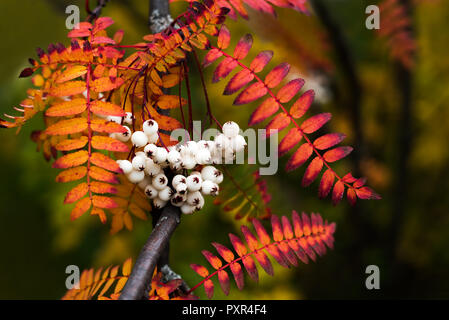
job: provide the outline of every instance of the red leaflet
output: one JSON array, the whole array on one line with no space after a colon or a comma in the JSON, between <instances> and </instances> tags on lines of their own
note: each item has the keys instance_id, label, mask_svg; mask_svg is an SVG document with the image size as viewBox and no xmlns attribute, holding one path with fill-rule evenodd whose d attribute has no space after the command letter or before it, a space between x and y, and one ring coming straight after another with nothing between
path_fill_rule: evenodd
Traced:
<instances>
[{"instance_id":1,"label":"red leaflet","mask_svg":"<svg viewBox=\"0 0 449 320\"><path fill-rule=\"evenodd\" d=\"M299 238L303 236L302 224L298 213L294 210L293 209L292 215L292 219L294 230L295 235L298 239Z\"/></svg>"},{"instance_id":2,"label":"red leaflet","mask_svg":"<svg viewBox=\"0 0 449 320\"><path fill-rule=\"evenodd\" d=\"M250 65L250 69L256 73L258 73L262 71L265 67L271 60L273 56L273 51L262 51L257 55L251 63Z\"/></svg>"},{"instance_id":3,"label":"red leaflet","mask_svg":"<svg viewBox=\"0 0 449 320\"><path fill-rule=\"evenodd\" d=\"M238 60L241 60L245 58L249 52L252 46L253 42L253 38L251 34L247 34L241 38L239 42L238 42L234 51L234 58Z\"/></svg>"},{"instance_id":4,"label":"red leaflet","mask_svg":"<svg viewBox=\"0 0 449 320\"><path fill-rule=\"evenodd\" d=\"M289 160L286 166L286 171L291 171L296 169L306 162L313 152L313 148L307 143L302 144Z\"/></svg>"},{"instance_id":5,"label":"red leaflet","mask_svg":"<svg viewBox=\"0 0 449 320\"><path fill-rule=\"evenodd\" d=\"M334 146L341 142L346 136L344 134L338 133L331 133L324 135L316 139L313 143L316 148L320 150L324 150Z\"/></svg>"},{"instance_id":6,"label":"red leaflet","mask_svg":"<svg viewBox=\"0 0 449 320\"><path fill-rule=\"evenodd\" d=\"M280 113L267 125L266 130L267 130L266 137L269 137L276 132L281 131L289 125L291 121L290 117L284 113Z\"/></svg>"},{"instance_id":7,"label":"red leaflet","mask_svg":"<svg viewBox=\"0 0 449 320\"><path fill-rule=\"evenodd\" d=\"M363 199L373 199L377 200L381 199L380 195L376 194L371 188L367 187L362 187L360 188L355 190L356 193L358 198Z\"/></svg>"},{"instance_id":8,"label":"red leaflet","mask_svg":"<svg viewBox=\"0 0 449 320\"><path fill-rule=\"evenodd\" d=\"M314 99L315 93L313 90L308 90L294 103L290 110L290 114L296 119L301 117L307 112L311 105Z\"/></svg>"},{"instance_id":9,"label":"red leaflet","mask_svg":"<svg viewBox=\"0 0 449 320\"><path fill-rule=\"evenodd\" d=\"M286 239L292 239L294 236L292 228L292 224L291 226L289 219L285 216L282 216L282 225L285 238Z\"/></svg>"},{"instance_id":10,"label":"red leaflet","mask_svg":"<svg viewBox=\"0 0 449 320\"><path fill-rule=\"evenodd\" d=\"M293 80L292 80L279 90L277 94L277 99L282 103L286 103L290 101L299 91L303 86L305 82L304 81L303 79L295 79Z\"/></svg>"},{"instance_id":11,"label":"red leaflet","mask_svg":"<svg viewBox=\"0 0 449 320\"><path fill-rule=\"evenodd\" d=\"M356 192L355 192L354 188L348 188L347 193L347 197L348 201L352 207L353 206L354 206L356 202L357 198Z\"/></svg>"},{"instance_id":12,"label":"red leaflet","mask_svg":"<svg viewBox=\"0 0 449 320\"><path fill-rule=\"evenodd\" d=\"M217 257L210 252L206 250L203 250L202 253L204 256L213 267L218 270L222 265L222 261Z\"/></svg>"},{"instance_id":13,"label":"red leaflet","mask_svg":"<svg viewBox=\"0 0 449 320\"><path fill-rule=\"evenodd\" d=\"M217 49L213 48L215 49L211 49L206 55L203 62L203 67L207 67L223 55L223 53Z\"/></svg>"},{"instance_id":14,"label":"red leaflet","mask_svg":"<svg viewBox=\"0 0 449 320\"><path fill-rule=\"evenodd\" d=\"M331 169L327 169L329 170L326 170L322 177L319 188L319 197L321 198L325 198L329 193L331 189L334 182L335 176Z\"/></svg>"},{"instance_id":15,"label":"red leaflet","mask_svg":"<svg viewBox=\"0 0 449 320\"><path fill-rule=\"evenodd\" d=\"M212 82L215 83L219 81L223 78L227 77L238 64L235 60L229 57L227 57L218 65L214 72Z\"/></svg>"},{"instance_id":16,"label":"red leaflet","mask_svg":"<svg viewBox=\"0 0 449 320\"><path fill-rule=\"evenodd\" d=\"M217 251L223 258L228 263L234 260L234 255L231 250L230 250L226 247L225 246L218 243L212 243L212 244L216 249ZM239 238L234 235L230 234L231 241L233 244L236 251L240 256L246 254L246 248L243 244L236 246L240 249L237 249L235 245L231 236L231 235L236 238L240 240ZM242 253L241 255L239 254Z\"/></svg>"},{"instance_id":17,"label":"red leaflet","mask_svg":"<svg viewBox=\"0 0 449 320\"><path fill-rule=\"evenodd\" d=\"M269 97L255 110L251 116L249 121L249 125L252 126L261 122L270 117L279 110L279 105L274 98L270 97Z\"/></svg>"},{"instance_id":18,"label":"red leaflet","mask_svg":"<svg viewBox=\"0 0 449 320\"><path fill-rule=\"evenodd\" d=\"M338 147L328 151L323 155L324 160L328 162L334 162L339 160L345 157L352 152L353 148L349 146L341 146L343 147Z\"/></svg>"},{"instance_id":19,"label":"red leaflet","mask_svg":"<svg viewBox=\"0 0 449 320\"><path fill-rule=\"evenodd\" d=\"M240 264L235 262L234 262L230 264L230 267L232 273L233 273L236 284L239 290L242 290L244 286L244 277L242 269Z\"/></svg>"},{"instance_id":20,"label":"red leaflet","mask_svg":"<svg viewBox=\"0 0 449 320\"><path fill-rule=\"evenodd\" d=\"M344 183L343 182L339 180L334 186L332 196L332 200L334 205L335 205L340 202L343 196L345 189Z\"/></svg>"},{"instance_id":21,"label":"red leaflet","mask_svg":"<svg viewBox=\"0 0 449 320\"><path fill-rule=\"evenodd\" d=\"M271 220L273 236L274 241L278 242L283 240L283 232L280 221L278 216L274 215L272 215Z\"/></svg>"},{"instance_id":22,"label":"red leaflet","mask_svg":"<svg viewBox=\"0 0 449 320\"><path fill-rule=\"evenodd\" d=\"M255 219L253 219L252 222L258 236L260 243L262 243L264 245L271 243L271 239L267 232L259 220Z\"/></svg>"},{"instance_id":23,"label":"red leaflet","mask_svg":"<svg viewBox=\"0 0 449 320\"><path fill-rule=\"evenodd\" d=\"M218 271L218 276L219 282L223 292L227 295L229 294L230 286L229 282L230 282L229 276L227 272L225 271Z\"/></svg>"},{"instance_id":24,"label":"red leaflet","mask_svg":"<svg viewBox=\"0 0 449 320\"><path fill-rule=\"evenodd\" d=\"M93 28L93 32L94 34L109 27L110 26L114 23L113 19L112 19L109 17L99 17L95 22Z\"/></svg>"},{"instance_id":25,"label":"red leaflet","mask_svg":"<svg viewBox=\"0 0 449 320\"><path fill-rule=\"evenodd\" d=\"M196 273L202 277L207 277L209 275L209 271L204 266L196 264L191 264L190 266Z\"/></svg>"},{"instance_id":26,"label":"red leaflet","mask_svg":"<svg viewBox=\"0 0 449 320\"><path fill-rule=\"evenodd\" d=\"M307 168L304 175L302 182L302 184L304 187L309 185L316 179L318 175L321 171L323 166L323 160L319 157L315 157L311 162Z\"/></svg>"},{"instance_id":27,"label":"red leaflet","mask_svg":"<svg viewBox=\"0 0 449 320\"><path fill-rule=\"evenodd\" d=\"M229 95L233 94L238 91L254 79L254 76L252 72L248 70L244 69L239 72L233 76L233 77L228 83L225 89L223 94L225 95Z\"/></svg>"},{"instance_id":28,"label":"red leaflet","mask_svg":"<svg viewBox=\"0 0 449 320\"><path fill-rule=\"evenodd\" d=\"M286 153L301 141L302 137L301 130L295 127L296 128L292 128L282 140L279 145L279 150L278 148L279 156L285 155L284 154Z\"/></svg>"},{"instance_id":29,"label":"red leaflet","mask_svg":"<svg viewBox=\"0 0 449 320\"><path fill-rule=\"evenodd\" d=\"M279 85L281 82L287 75L290 69L290 65L287 63L281 63L281 64L277 66L267 75L265 79L265 83L269 88L273 88Z\"/></svg>"},{"instance_id":30,"label":"red leaflet","mask_svg":"<svg viewBox=\"0 0 449 320\"><path fill-rule=\"evenodd\" d=\"M259 82L256 82L252 84L238 95L233 104L236 105L240 105L247 104L256 100L262 97L267 94L268 91L264 84Z\"/></svg>"},{"instance_id":31,"label":"red leaflet","mask_svg":"<svg viewBox=\"0 0 449 320\"><path fill-rule=\"evenodd\" d=\"M366 178L364 177L358 179L353 183L353 187L355 188L359 188L363 186L363 184L364 186L366 182Z\"/></svg>"},{"instance_id":32,"label":"red leaflet","mask_svg":"<svg viewBox=\"0 0 449 320\"><path fill-rule=\"evenodd\" d=\"M309 134L314 132L318 130L326 123L331 119L332 115L329 113L322 113L317 115L316 115L306 120L302 123L301 128L305 133Z\"/></svg>"},{"instance_id":33,"label":"red leaflet","mask_svg":"<svg viewBox=\"0 0 449 320\"><path fill-rule=\"evenodd\" d=\"M238 237L231 233L230 232L229 237L234 248L237 253L240 257L244 256L247 252L247 250L245 246L242 241Z\"/></svg>"},{"instance_id":34,"label":"red leaflet","mask_svg":"<svg viewBox=\"0 0 449 320\"><path fill-rule=\"evenodd\" d=\"M223 24L221 27L218 37L217 44L219 48L224 50L225 49L229 47L231 37L229 29Z\"/></svg>"},{"instance_id":35,"label":"red leaflet","mask_svg":"<svg viewBox=\"0 0 449 320\"><path fill-rule=\"evenodd\" d=\"M105 155L100 153L92 153L90 160L93 164L97 166L113 172L120 173L122 172L117 162Z\"/></svg>"}]
</instances>

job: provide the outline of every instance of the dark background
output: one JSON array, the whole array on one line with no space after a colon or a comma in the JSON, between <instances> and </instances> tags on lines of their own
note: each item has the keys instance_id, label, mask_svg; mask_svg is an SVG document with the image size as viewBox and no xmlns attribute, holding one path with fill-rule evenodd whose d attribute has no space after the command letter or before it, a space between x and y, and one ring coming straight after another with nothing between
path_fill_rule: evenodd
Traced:
<instances>
[{"instance_id":1,"label":"dark background","mask_svg":"<svg viewBox=\"0 0 449 320\"><path fill-rule=\"evenodd\" d=\"M384 198L379 201L361 201L352 209L345 201L334 208L329 199L317 200L317 181L305 190L300 184L304 168L287 175L283 169L288 158L281 158L279 174L267 178L273 198L271 205L275 214L288 215L293 210L321 213L325 219L338 222L335 249L315 262L291 270L275 267L275 278L262 274L259 286L249 281L242 293L234 288L229 296L234 299L423 298L449 298L449 208L448 204L449 68L448 49L449 5L448 1L415 1L411 8L414 38L417 46L415 66L408 69L389 57L386 43L365 27L365 7L376 2L353 0L323 1L319 15L304 16L296 12L280 9L277 20L252 12L250 21L228 22L235 41L249 30L256 38L252 53L273 48L276 63L286 61L292 64L294 71L305 78L308 86L317 90L317 99L313 110L333 112L333 121L327 129L347 133L346 143L357 147L357 152L337 167L339 172L351 171L368 177L369 184ZM54 184L56 174L30 139L31 131L42 128L42 118L38 115L16 135L14 130L0 129L0 299L58 299L65 293L65 267L73 263L82 269L122 263L128 257L136 257L151 229L151 222L136 222L133 232L123 231L111 236L107 227L87 215L74 222L69 221L70 207L61 203L70 186ZM18 74L27 64L27 58L35 56L35 48L58 42L66 43L65 6L78 3L84 18L83 1L5 0L0 2L0 113L7 113L25 97L30 80L18 80ZM228 244L227 232L237 232L238 222L209 201L206 209L195 215L184 218L172 241L171 266L193 286L199 279L189 267L189 263L205 263L200 252L204 249L212 250L211 241ZM146 25L147 1L111 1L102 14L111 16L116 22L112 29L125 29L125 44L137 43L149 31ZM223 123L230 115L244 128L254 107L233 107L231 97L221 97L223 84L208 86L215 112ZM365 288L365 268L372 264L380 267L381 289L370 291ZM204 108L198 74L194 71L192 79L196 109ZM182 5L174 4L174 15L181 11ZM217 289L216 297L225 298ZM206 74L210 84L210 69ZM200 289L196 294L205 297Z\"/></svg>"}]
</instances>

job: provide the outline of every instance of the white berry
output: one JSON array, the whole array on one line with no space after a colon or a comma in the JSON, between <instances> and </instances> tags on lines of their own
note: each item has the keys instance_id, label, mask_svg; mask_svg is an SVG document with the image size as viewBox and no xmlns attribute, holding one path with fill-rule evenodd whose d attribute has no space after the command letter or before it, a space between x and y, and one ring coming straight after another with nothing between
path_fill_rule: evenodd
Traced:
<instances>
[{"instance_id":1,"label":"white berry","mask_svg":"<svg viewBox=\"0 0 449 320\"><path fill-rule=\"evenodd\" d=\"M148 160L152 160L150 159L147 160L145 171L149 176L153 177L161 173L162 172L162 168L157 164L153 163L150 163Z\"/></svg>"},{"instance_id":2,"label":"white berry","mask_svg":"<svg viewBox=\"0 0 449 320\"><path fill-rule=\"evenodd\" d=\"M177 193L176 194L175 193L171 199L171 202L174 206L181 207L186 200L186 195L184 194L185 195Z\"/></svg>"},{"instance_id":3,"label":"white berry","mask_svg":"<svg viewBox=\"0 0 449 320\"><path fill-rule=\"evenodd\" d=\"M201 208L204 206L204 198L201 192L197 191L195 192L189 193L187 196L186 202L190 205Z\"/></svg>"},{"instance_id":4,"label":"white berry","mask_svg":"<svg viewBox=\"0 0 449 320\"><path fill-rule=\"evenodd\" d=\"M131 131L129 127L125 126L123 126L126 130L126 132L120 133L114 133L114 138L122 142L126 142L130 140L132 132Z\"/></svg>"},{"instance_id":5,"label":"white berry","mask_svg":"<svg viewBox=\"0 0 449 320\"><path fill-rule=\"evenodd\" d=\"M175 189L176 187L179 183L183 183L186 184L186 177L182 175L177 175L173 177L172 181L172 185Z\"/></svg>"},{"instance_id":6,"label":"white berry","mask_svg":"<svg viewBox=\"0 0 449 320\"><path fill-rule=\"evenodd\" d=\"M193 169L196 165L197 164L194 157L190 155L188 155L184 157L181 164L183 168L184 168L188 170Z\"/></svg>"},{"instance_id":7,"label":"white berry","mask_svg":"<svg viewBox=\"0 0 449 320\"><path fill-rule=\"evenodd\" d=\"M156 199L153 199L153 205L155 209L161 209L166 206L167 202L168 201L164 201L158 198L154 198Z\"/></svg>"},{"instance_id":8,"label":"white berry","mask_svg":"<svg viewBox=\"0 0 449 320\"><path fill-rule=\"evenodd\" d=\"M211 154L209 150L207 149L201 149L196 153L195 158L196 162L200 164L206 164L210 163L211 159Z\"/></svg>"},{"instance_id":9,"label":"white berry","mask_svg":"<svg viewBox=\"0 0 449 320\"><path fill-rule=\"evenodd\" d=\"M193 192L198 191L201 189L202 183L203 181L201 175L193 174L195 175L189 175L191 176L187 177L186 182L187 188L189 192Z\"/></svg>"},{"instance_id":10,"label":"white berry","mask_svg":"<svg viewBox=\"0 0 449 320\"><path fill-rule=\"evenodd\" d=\"M224 135L224 134L220 134L216 136L214 141L217 148L222 149L226 149L230 147L231 143L230 138Z\"/></svg>"},{"instance_id":11,"label":"white berry","mask_svg":"<svg viewBox=\"0 0 449 320\"><path fill-rule=\"evenodd\" d=\"M139 183L143 181L145 177L145 173L142 171L138 171L132 170L127 176L130 182L135 184Z\"/></svg>"},{"instance_id":12,"label":"white berry","mask_svg":"<svg viewBox=\"0 0 449 320\"><path fill-rule=\"evenodd\" d=\"M105 119L110 122L114 122L118 124L121 124L122 118L123 117L115 116L109 116Z\"/></svg>"},{"instance_id":13,"label":"white berry","mask_svg":"<svg viewBox=\"0 0 449 320\"><path fill-rule=\"evenodd\" d=\"M207 180L214 181L215 177L215 171L217 170L215 167L211 166L205 166L201 171L201 175L203 180Z\"/></svg>"},{"instance_id":14,"label":"white berry","mask_svg":"<svg viewBox=\"0 0 449 320\"><path fill-rule=\"evenodd\" d=\"M180 182L182 183L178 183L175 188L176 192L180 194L185 194L187 191L187 185L188 184Z\"/></svg>"},{"instance_id":15,"label":"white berry","mask_svg":"<svg viewBox=\"0 0 449 320\"><path fill-rule=\"evenodd\" d=\"M143 147L148 143L148 138L143 131L137 131L132 134L131 140L134 146L138 148Z\"/></svg>"},{"instance_id":16,"label":"white berry","mask_svg":"<svg viewBox=\"0 0 449 320\"><path fill-rule=\"evenodd\" d=\"M166 149L162 147L158 147L154 153L153 158L153 160L154 162L159 164L165 162L167 159L168 153Z\"/></svg>"},{"instance_id":17,"label":"white berry","mask_svg":"<svg viewBox=\"0 0 449 320\"><path fill-rule=\"evenodd\" d=\"M196 207L194 206L192 206L188 204L184 203L183 205L182 203L181 209L180 207L182 213L188 215L192 214L196 211Z\"/></svg>"},{"instance_id":18,"label":"white berry","mask_svg":"<svg viewBox=\"0 0 449 320\"><path fill-rule=\"evenodd\" d=\"M131 125L133 122L133 121L135 118L131 112L126 112L124 119L124 123Z\"/></svg>"},{"instance_id":19,"label":"white berry","mask_svg":"<svg viewBox=\"0 0 449 320\"><path fill-rule=\"evenodd\" d=\"M140 156L135 156L132 161L132 165L134 169L135 170L139 171L143 171L145 169L146 165L146 160L144 157Z\"/></svg>"},{"instance_id":20,"label":"white berry","mask_svg":"<svg viewBox=\"0 0 449 320\"><path fill-rule=\"evenodd\" d=\"M164 189L160 190L158 194L158 198L164 201L166 201L170 200L174 193L172 189L169 187L165 187Z\"/></svg>"},{"instance_id":21,"label":"white berry","mask_svg":"<svg viewBox=\"0 0 449 320\"><path fill-rule=\"evenodd\" d=\"M139 188L143 189L144 191L146 187L151 184L152 180L150 177L145 176L143 180L142 181L138 183Z\"/></svg>"},{"instance_id":22,"label":"white berry","mask_svg":"<svg viewBox=\"0 0 449 320\"><path fill-rule=\"evenodd\" d=\"M145 191L146 196L151 199L155 199L158 195L158 190L155 188L151 185L152 184L146 186L144 193Z\"/></svg>"},{"instance_id":23,"label":"white berry","mask_svg":"<svg viewBox=\"0 0 449 320\"><path fill-rule=\"evenodd\" d=\"M204 195L210 195L214 196L218 195L219 189L218 185L215 183L209 180L203 181L201 191Z\"/></svg>"},{"instance_id":24,"label":"white berry","mask_svg":"<svg viewBox=\"0 0 449 320\"><path fill-rule=\"evenodd\" d=\"M239 128L238 124L232 121L227 121L223 126L223 134L228 137L231 138L236 137L239 133L240 128Z\"/></svg>"},{"instance_id":25,"label":"white berry","mask_svg":"<svg viewBox=\"0 0 449 320\"><path fill-rule=\"evenodd\" d=\"M179 162L181 162L181 154L175 149L173 149L168 152L167 159L171 164L175 164Z\"/></svg>"},{"instance_id":26,"label":"white berry","mask_svg":"<svg viewBox=\"0 0 449 320\"><path fill-rule=\"evenodd\" d=\"M165 174L161 173L153 177L152 183L155 188L159 190L160 190L164 189L167 185L168 184L168 180Z\"/></svg>"},{"instance_id":27,"label":"white berry","mask_svg":"<svg viewBox=\"0 0 449 320\"><path fill-rule=\"evenodd\" d=\"M145 134L149 136L155 134L153 133L157 133L158 129L158 124L156 121L152 120L148 120L143 123L143 130L145 133Z\"/></svg>"},{"instance_id":28,"label":"white berry","mask_svg":"<svg viewBox=\"0 0 449 320\"><path fill-rule=\"evenodd\" d=\"M144 151L146 155L148 158L152 158L154 155L154 154L158 147L154 144L150 143L151 144L146 145L144 149Z\"/></svg>"},{"instance_id":29,"label":"white berry","mask_svg":"<svg viewBox=\"0 0 449 320\"><path fill-rule=\"evenodd\" d=\"M232 147L233 151L238 152L240 152L244 150L247 144L243 136L239 135L238 135L232 139L231 142Z\"/></svg>"},{"instance_id":30,"label":"white berry","mask_svg":"<svg viewBox=\"0 0 449 320\"><path fill-rule=\"evenodd\" d=\"M132 163L130 161L126 160L117 160L117 164L118 163L120 168L123 172L125 174L130 174L133 169Z\"/></svg>"}]
</instances>

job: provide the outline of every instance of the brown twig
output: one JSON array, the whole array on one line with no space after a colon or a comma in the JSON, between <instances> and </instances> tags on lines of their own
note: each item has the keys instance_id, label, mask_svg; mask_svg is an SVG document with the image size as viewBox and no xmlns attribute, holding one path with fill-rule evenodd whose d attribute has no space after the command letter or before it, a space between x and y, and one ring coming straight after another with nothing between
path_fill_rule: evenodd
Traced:
<instances>
[{"instance_id":1,"label":"brown twig","mask_svg":"<svg viewBox=\"0 0 449 320\"><path fill-rule=\"evenodd\" d=\"M89 15L86 19L86 21L91 22L100 16L102 10L106 5L109 0L98 0L98 3L96 7L92 10L90 10ZM86 9L89 9L88 2L86 4Z\"/></svg>"}]
</instances>

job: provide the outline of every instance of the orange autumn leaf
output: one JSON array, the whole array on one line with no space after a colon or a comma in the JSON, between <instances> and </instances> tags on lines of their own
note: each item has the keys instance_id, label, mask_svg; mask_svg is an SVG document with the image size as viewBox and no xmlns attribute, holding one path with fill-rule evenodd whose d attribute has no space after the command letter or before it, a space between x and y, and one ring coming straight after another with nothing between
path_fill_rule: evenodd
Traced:
<instances>
[{"instance_id":1,"label":"orange autumn leaf","mask_svg":"<svg viewBox=\"0 0 449 320\"><path fill-rule=\"evenodd\" d=\"M65 101L54 105L46 110L45 115L51 117L56 117L69 116L79 114L85 111L87 106L86 104L86 100L82 98L79 98L68 101Z\"/></svg>"},{"instance_id":2,"label":"orange autumn leaf","mask_svg":"<svg viewBox=\"0 0 449 320\"><path fill-rule=\"evenodd\" d=\"M51 87L50 92L49 92L51 96L61 97L66 96L72 96L83 93L86 89L86 83L83 81L69 81L71 82L67 82Z\"/></svg>"},{"instance_id":3,"label":"orange autumn leaf","mask_svg":"<svg viewBox=\"0 0 449 320\"><path fill-rule=\"evenodd\" d=\"M58 143L55 147L56 150L61 151L71 151L80 149L84 147L85 147L88 142L88 138L85 136L83 136L78 139L66 139Z\"/></svg>"},{"instance_id":4,"label":"orange autumn leaf","mask_svg":"<svg viewBox=\"0 0 449 320\"><path fill-rule=\"evenodd\" d=\"M114 82L108 77L103 77L93 81L90 85L91 90L95 91L96 92L105 92L113 90L121 86L124 82L125 81L121 78L116 78Z\"/></svg>"},{"instance_id":5,"label":"orange autumn leaf","mask_svg":"<svg viewBox=\"0 0 449 320\"><path fill-rule=\"evenodd\" d=\"M53 163L53 168L59 168L63 169L78 166L85 163L88 159L88 152L84 150L76 152L70 153L59 158Z\"/></svg>"},{"instance_id":6,"label":"orange autumn leaf","mask_svg":"<svg viewBox=\"0 0 449 320\"><path fill-rule=\"evenodd\" d=\"M90 111L96 114L106 116L118 116L123 117L125 114L124 110L119 106L112 103L107 102L99 100L96 100L90 103Z\"/></svg>"},{"instance_id":7,"label":"orange autumn leaf","mask_svg":"<svg viewBox=\"0 0 449 320\"><path fill-rule=\"evenodd\" d=\"M70 217L72 221L77 219L80 217L89 210L92 204L91 199L90 201L89 197L86 197L77 202L71 213Z\"/></svg>"},{"instance_id":8,"label":"orange autumn leaf","mask_svg":"<svg viewBox=\"0 0 449 320\"><path fill-rule=\"evenodd\" d=\"M69 203L73 203L77 201L86 195L89 189L88 184L84 182L78 185L68 192L65 198L64 203L68 204Z\"/></svg>"},{"instance_id":9,"label":"orange autumn leaf","mask_svg":"<svg viewBox=\"0 0 449 320\"><path fill-rule=\"evenodd\" d=\"M87 72L87 67L83 65L72 65L74 66L69 66L61 75L57 77L56 83L62 83L77 78L86 74Z\"/></svg>"},{"instance_id":10,"label":"orange autumn leaf","mask_svg":"<svg viewBox=\"0 0 449 320\"><path fill-rule=\"evenodd\" d=\"M87 129L88 128L87 119L85 118L71 118L73 119L62 120L48 127L44 132L45 134L52 135L64 135L78 133L83 131Z\"/></svg>"},{"instance_id":11,"label":"orange autumn leaf","mask_svg":"<svg viewBox=\"0 0 449 320\"><path fill-rule=\"evenodd\" d=\"M110 137L104 136L96 136L92 137L92 147L96 149L111 151L116 152L129 152L129 147L125 144L122 142Z\"/></svg>"},{"instance_id":12,"label":"orange autumn leaf","mask_svg":"<svg viewBox=\"0 0 449 320\"><path fill-rule=\"evenodd\" d=\"M78 180L84 177L87 173L87 168L84 166L78 166L80 167L76 167L65 170L58 174L57 178L56 176L56 181L62 183L64 183Z\"/></svg>"}]
</instances>

